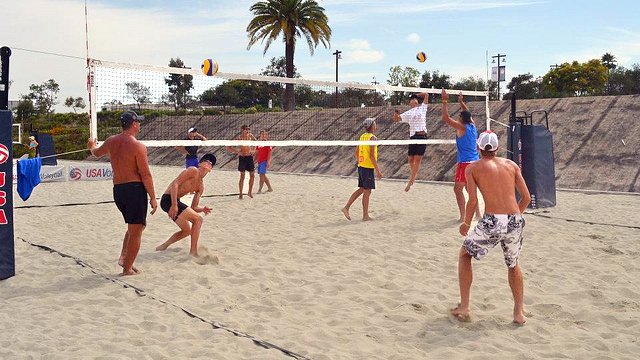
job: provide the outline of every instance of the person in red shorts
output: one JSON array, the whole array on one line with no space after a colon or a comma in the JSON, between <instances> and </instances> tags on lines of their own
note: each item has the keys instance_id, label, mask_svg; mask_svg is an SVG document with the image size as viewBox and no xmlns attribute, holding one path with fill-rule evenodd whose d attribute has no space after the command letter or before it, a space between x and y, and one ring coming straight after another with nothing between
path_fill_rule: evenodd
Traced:
<instances>
[{"instance_id":1,"label":"person in red shorts","mask_svg":"<svg viewBox=\"0 0 640 360\"><path fill-rule=\"evenodd\" d=\"M459 115L457 120L450 117L447 109L448 95L444 89L442 91L442 120L448 125L454 129L456 133L457 157L457 166L455 178L454 191L460 215L459 221L463 221L465 216L465 198L463 190L466 186L465 170L468 165L473 162L479 160L479 156L476 143L477 137L477 129L468 108L464 102L462 93L458 95L458 101L462 110ZM476 218L480 218L479 206L476 206L475 211Z\"/></svg>"},{"instance_id":2,"label":"person in red shorts","mask_svg":"<svg viewBox=\"0 0 640 360\"><path fill-rule=\"evenodd\" d=\"M270 167L271 163L271 155L273 147L271 146L256 146L256 152L254 156L255 163L258 164L257 169L259 176L259 185L258 194L262 193L263 186L266 184L267 186L267 192L272 192L273 189L267 176L267 172ZM268 132L265 130L261 130L259 137L259 141L268 141Z\"/></svg>"}]
</instances>

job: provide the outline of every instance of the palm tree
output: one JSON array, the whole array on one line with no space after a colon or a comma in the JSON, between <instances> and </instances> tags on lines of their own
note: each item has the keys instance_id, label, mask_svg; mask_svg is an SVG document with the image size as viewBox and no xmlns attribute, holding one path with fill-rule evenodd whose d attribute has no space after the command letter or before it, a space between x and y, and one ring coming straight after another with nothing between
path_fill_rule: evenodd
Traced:
<instances>
[{"instance_id":1,"label":"palm tree","mask_svg":"<svg viewBox=\"0 0 640 360\"><path fill-rule=\"evenodd\" d=\"M282 34L285 45L286 75L291 79L294 75L294 57L296 38L304 35L312 56L315 48L321 42L327 49L331 34L331 29L328 24L328 19L323 9L315 0L268 0L258 2L251 6L250 10L255 16L247 27L249 39L248 49L258 41L265 42L264 55L272 42ZM293 84L286 84L285 110L295 110L294 88Z\"/></svg>"},{"instance_id":2,"label":"palm tree","mask_svg":"<svg viewBox=\"0 0 640 360\"><path fill-rule=\"evenodd\" d=\"M610 90L609 79L611 70L615 69L617 66L615 56L609 53L605 53L602 57L601 60L602 64L608 69L607 86L607 94L611 93L610 92Z\"/></svg>"}]
</instances>

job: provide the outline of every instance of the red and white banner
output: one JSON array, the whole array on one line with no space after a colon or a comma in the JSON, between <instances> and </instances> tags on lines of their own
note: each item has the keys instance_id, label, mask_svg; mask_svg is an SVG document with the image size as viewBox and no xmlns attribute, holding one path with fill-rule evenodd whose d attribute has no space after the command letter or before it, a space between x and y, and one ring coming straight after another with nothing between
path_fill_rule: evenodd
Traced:
<instances>
[{"instance_id":1,"label":"red and white banner","mask_svg":"<svg viewBox=\"0 0 640 360\"><path fill-rule=\"evenodd\" d=\"M86 181L105 180L109 180L113 178L113 172L110 163L94 163L88 164L82 163L84 164L70 164L68 167L68 181Z\"/></svg>"}]
</instances>

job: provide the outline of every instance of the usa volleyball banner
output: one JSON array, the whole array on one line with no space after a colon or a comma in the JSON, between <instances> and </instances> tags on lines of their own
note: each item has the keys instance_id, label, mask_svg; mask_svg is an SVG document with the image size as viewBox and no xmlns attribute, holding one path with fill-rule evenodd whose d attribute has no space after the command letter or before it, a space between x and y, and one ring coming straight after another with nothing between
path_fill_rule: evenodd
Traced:
<instances>
[{"instance_id":1,"label":"usa volleyball banner","mask_svg":"<svg viewBox=\"0 0 640 360\"><path fill-rule=\"evenodd\" d=\"M56 166L42 166L40 172L40 176L41 182L63 182L68 180L67 177L68 173L67 166L63 165L58 165ZM17 182L17 168L15 162L13 165L13 183L16 184Z\"/></svg>"},{"instance_id":2,"label":"usa volleyball banner","mask_svg":"<svg viewBox=\"0 0 640 360\"><path fill-rule=\"evenodd\" d=\"M10 111L0 110L0 279L5 279L15 275L14 235L13 218L13 198L12 181L13 173L12 138L11 134L12 120L12 115Z\"/></svg>"},{"instance_id":3,"label":"usa volleyball banner","mask_svg":"<svg viewBox=\"0 0 640 360\"><path fill-rule=\"evenodd\" d=\"M62 182L67 181L67 167L63 165L56 166L42 166L40 172L41 182Z\"/></svg>"},{"instance_id":4,"label":"usa volleyball banner","mask_svg":"<svg viewBox=\"0 0 640 360\"><path fill-rule=\"evenodd\" d=\"M90 164L73 164L69 165L69 169L68 176L69 181L84 181L107 180L111 180L113 177L113 172L110 163L94 163Z\"/></svg>"}]
</instances>

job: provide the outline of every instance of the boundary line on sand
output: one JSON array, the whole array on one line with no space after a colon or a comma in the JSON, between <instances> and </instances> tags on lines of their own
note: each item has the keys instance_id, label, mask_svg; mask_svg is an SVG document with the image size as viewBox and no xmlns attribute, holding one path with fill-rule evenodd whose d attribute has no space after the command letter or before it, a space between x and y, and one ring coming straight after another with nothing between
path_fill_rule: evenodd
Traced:
<instances>
[{"instance_id":1,"label":"boundary line on sand","mask_svg":"<svg viewBox=\"0 0 640 360\"><path fill-rule=\"evenodd\" d=\"M141 297L145 296L164 304L170 305L182 311L190 317L210 325L214 328L226 331L238 337L246 338L250 340L257 346L267 349L272 349L277 350L289 357L300 360L311 360L309 358L274 344L238 330L236 330L214 320L208 320L192 311L156 295L150 293L125 281L102 273L82 259L76 257L62 252L47 246L31 242L21 237L16 237L31 246L47 251L51 253L55 253L64 258L69 258L75 261L77 265L88 269L93 273L101 277L119 285L126 289L129 288L133 290Z\"/></svg>"}]
</instances>

